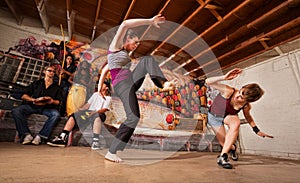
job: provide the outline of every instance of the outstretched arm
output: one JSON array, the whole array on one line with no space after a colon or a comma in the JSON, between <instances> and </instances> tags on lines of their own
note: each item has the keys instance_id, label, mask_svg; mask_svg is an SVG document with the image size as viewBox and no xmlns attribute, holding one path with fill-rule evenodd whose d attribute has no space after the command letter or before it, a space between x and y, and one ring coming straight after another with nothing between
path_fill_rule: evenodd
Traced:
<instances>
[{"instance_id":1,"label":"outstretched arm","mask_svg":"<svg viewBox=\"0 0 300 183\"><path fill-rule=\"evenodd\" d=\"M100 92L100 93L103 97L104 99L104 95L105 94L101 93L102 86L104 82L104 81L107 76L108 70L109 72L108 64L106 64L102 69L100 77L98 84L98 92Z\"/></svg>"},{"instance_id":2,"label":"outstretched arm","mask_svg":"<svg viewBox=\"0 0 300 183\"><path fill-rule=\"evenodd\" d=\"M160 14L153 17L154 18L146 19L130 19L123 21L121 25L119 27L116 34L113 39L109 47L109 50L113 52L121 49L123 44L123 39L126 34L127 30L134 27L145 25L153 25L159 28L159 24L164 22L165 21L165 17Z\"/></svg>"},{"instance_id":3,"label":"outstretched arm","mask_svg":"<svg viewBox=\"0 0 300 183\"><path fill-rule=\"evenodd\" d=\"M264 138L265 137L273 138L273 136L266 134L260 131L257 126L252 117L250 113L251 108L250 104L248 104L244 107L243 112L245 117L247 121L252 128L255 133L260 136Z\"/></svg>"},{"instance_id":4,"label":"outstretched arm","mask_svg":"<svg viewBox=\"0 0 300 183\"><path fill-rule=\"evenodd\" d=\"M225 96L227 91L231 91L231 87L228 86L219 82L222 82L220 81L231 80L237 77L242 71L240 68L236 68L231 70L228 73L223 76L219 76L211 77L206 79L206 83L210 86L218 90L224 95L225 92ZM230 94L232 93L230 92L229 92Z\"/></svg>"}]
</instances>

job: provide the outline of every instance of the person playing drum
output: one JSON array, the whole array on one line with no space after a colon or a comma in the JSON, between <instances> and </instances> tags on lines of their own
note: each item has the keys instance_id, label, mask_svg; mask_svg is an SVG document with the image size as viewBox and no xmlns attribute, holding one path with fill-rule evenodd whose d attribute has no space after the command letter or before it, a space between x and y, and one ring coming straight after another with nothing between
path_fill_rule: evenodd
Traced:
<instances>
[{"instance_id":1,"label":"person playing drum","mask_svg":"<svg viewBox=\"0 0 300 183\"><path fill-rule=\"evenodd\" d=\"M78 66L76 72L69 78L69 82L73 84L72 85L69 91L67 98L66 110L67 116L68 116L75 112L85 103L87 98L89 97L88 94L88 90L91 88L92 84L91 64L89 63L85 60L83 60Z\"/></svg>"},{"instance_id":2,"label":"person playing drum","mask_svg":"<svg viewBox=\"0 0 300 183\"><path fill-rule=\"evenodd\" d=\"M39 145L42 141L42 139L48 139L51 133L53 128L56 123L60 118L59 108L62 95L61 88L53 80L55 73L55 66L47 66L44 70L45 77L30 84L24 92L21 98L27 103L12 109L12 115L15 121L17 131L23 145L33 143L31 144ZM34 139L28 127L27 117L32 114L41 114L47 116L48 118L45 122L42 129L39 132Z\"/></svg>"}]
</instances>

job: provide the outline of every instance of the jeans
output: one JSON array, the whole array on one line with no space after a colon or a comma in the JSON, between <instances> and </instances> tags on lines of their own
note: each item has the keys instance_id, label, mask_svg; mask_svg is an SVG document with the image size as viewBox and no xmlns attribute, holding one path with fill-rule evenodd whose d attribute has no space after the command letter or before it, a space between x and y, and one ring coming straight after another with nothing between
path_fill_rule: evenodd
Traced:
<instances>
[{"instance_id":1,"label":"jeans","mask_svg":"<svg viewBox=\"0 0 300 183\"><path fill-rule=\"evenodd\" d=\"M224 126L224 122L222 121L224 121L224 117L219 117L215 116L209 112L208 113L208 124L213 127L217 127Z\"/></svg>"},{"instance_id":2,"label":"jeans","mask_svg":"<svg viewBox=\"0 0 300 183\"><path fill-rule=\"evenodd\" d=\"M39 135L43 138L48 139L51 133L54 126L59 119L60 117L58 110L54 109L43 109L42 107L38 108L33 107L30 105L25 104L18 107L12 109L12 114L15 121L16 127L17 130L20 138L22 139L26 135L31 133L28 127L27 118L29 115L34 114L41 114L47 116L48 118L45 122L42 129L39 131Z\"/></svg>"}]
</instances>

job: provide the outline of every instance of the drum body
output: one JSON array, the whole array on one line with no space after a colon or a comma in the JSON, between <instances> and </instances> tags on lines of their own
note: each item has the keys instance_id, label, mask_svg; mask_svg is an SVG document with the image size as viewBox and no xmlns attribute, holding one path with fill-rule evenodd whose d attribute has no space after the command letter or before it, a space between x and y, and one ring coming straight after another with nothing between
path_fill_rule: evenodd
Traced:
<instances>
[{"instance_id":1,"label":"drum body","mask_svg":"<svg viewBox=\"0 0 300 183\"><path fill-rule=\"evenodd\" d=\"M67 100L66 108L66 112L68 116L77 111L81 106L85 104L86 98L86 87L78 84L73 84L70 89L68 93Z\"/></svg>"}]
</instances>

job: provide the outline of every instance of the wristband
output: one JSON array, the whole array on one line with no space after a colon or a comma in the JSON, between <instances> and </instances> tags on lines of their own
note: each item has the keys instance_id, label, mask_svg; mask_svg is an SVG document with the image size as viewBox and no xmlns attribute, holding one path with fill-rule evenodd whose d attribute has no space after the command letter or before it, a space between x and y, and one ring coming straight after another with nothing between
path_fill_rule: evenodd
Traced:
<instances>
[{"instance_id":1,"label":"wristband","mask_svg":"<svg viewBox=\"0 0 300 183\"><path fill-rule=\"evenodd\" d=\"M253 130L256 134L260 131L258 127L256 126L255 126L251 128L253 129Z\"/></svg>"}]
</instances>

